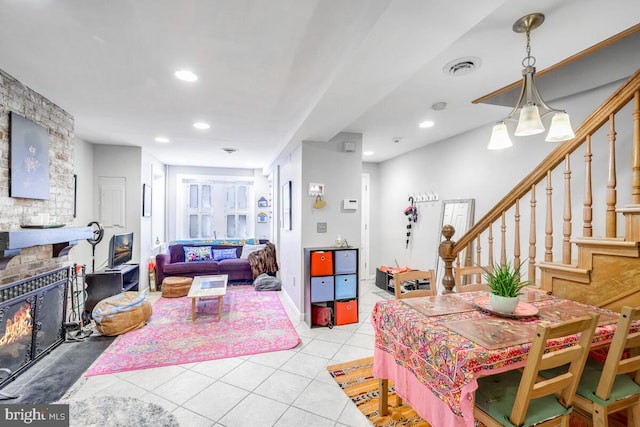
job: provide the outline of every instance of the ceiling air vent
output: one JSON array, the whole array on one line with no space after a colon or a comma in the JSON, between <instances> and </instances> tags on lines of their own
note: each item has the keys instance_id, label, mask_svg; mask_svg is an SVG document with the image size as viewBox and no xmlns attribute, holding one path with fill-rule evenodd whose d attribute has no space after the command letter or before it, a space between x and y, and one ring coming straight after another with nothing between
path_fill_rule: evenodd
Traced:
<instances>
[{"instance_id":1,"label":"ceiling air vent","mask_svg":"<svg viewBox=\"0 0 640 427\"><path fill-rule=\"evenodd\" d=\"M460 76L468 74L474 71L480 67L481 62L480 58L474 57L467 57L454 60L446 64L443 69L443 73L453 76Z\"/></svg>"}]
</instances>

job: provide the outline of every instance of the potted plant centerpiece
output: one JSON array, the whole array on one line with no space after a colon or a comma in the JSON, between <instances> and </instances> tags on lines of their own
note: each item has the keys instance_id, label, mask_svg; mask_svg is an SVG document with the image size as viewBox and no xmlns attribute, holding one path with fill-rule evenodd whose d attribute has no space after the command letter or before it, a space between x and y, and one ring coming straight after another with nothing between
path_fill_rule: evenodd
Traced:
<instances>
[{"instance_id":1,"label":"potted plant centerpiece","mask_svg":"<svg viewBox=\"0 0 640 427\"><path fill-rule=\"evenodd\" d=\"M503 266L498 263L494 263L492 270L483 266L484 278L491 289L489 299L491 306L495 311L505 313L513 313L518 303L518 296L523 288L531 283L528 281L523 281L520 272L520 266L515 267L508 260Z\"/></svg>"}]
</instances>

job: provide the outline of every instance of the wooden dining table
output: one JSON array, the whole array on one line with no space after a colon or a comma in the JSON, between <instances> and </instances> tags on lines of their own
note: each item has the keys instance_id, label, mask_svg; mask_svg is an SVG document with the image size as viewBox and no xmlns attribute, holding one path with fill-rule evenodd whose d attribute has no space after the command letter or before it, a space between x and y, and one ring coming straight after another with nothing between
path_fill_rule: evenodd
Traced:
<instances>
[{"instance_id":1,"label":"wooden dining table","mask_svg":"<svg viewBox=\"0 0 640 427\"><path fill-rule=\"evenodd\" d=\"M519 308L514 315L493 314L487 302L489 294L485 291L396 300L389 300L377 302L371 315L375 333L375 340L373 373L376 378L393 380L396 393L408 402L421 417L435 427L474 426L474 393L478 386L477 378L524 367L536 326L540 324L553 324L594 312L600 313L600 319L593 340L593 347L606 346L615 334L619 313L549 295L537 290L527 290L520 298ZM551 351L561 348L577 337L549 340L547 346Z\"/></svg>"}]
</instances>

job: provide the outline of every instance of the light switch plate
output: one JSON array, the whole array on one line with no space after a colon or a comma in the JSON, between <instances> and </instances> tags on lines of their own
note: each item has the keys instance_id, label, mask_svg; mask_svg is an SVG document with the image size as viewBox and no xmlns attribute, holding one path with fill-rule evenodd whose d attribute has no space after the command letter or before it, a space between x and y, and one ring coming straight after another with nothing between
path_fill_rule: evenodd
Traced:
<instances>
[{"instance_id":1,"label":"light switch plate","mask_svg":"<svg viewBox=\"0 0 640 427\"><path fill-rule=\"evenodd\" d=\"M327 223L325 222L318 222L317 225L317 233L326 233L327 231Z\"/></svg>"}]
</instances>

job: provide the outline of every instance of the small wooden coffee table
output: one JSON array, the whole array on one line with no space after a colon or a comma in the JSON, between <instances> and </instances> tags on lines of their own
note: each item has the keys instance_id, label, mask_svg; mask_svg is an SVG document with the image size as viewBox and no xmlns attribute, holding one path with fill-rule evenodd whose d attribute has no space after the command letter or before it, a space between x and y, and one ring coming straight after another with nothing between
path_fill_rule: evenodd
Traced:
<instances>
[{"instance_id":1,"label":"small wooden coffee table","mask_svg":"<svg viewBox=\"0 0 640 427\"><path fill-rule=\"evenodd\" d=\"M211 275L209 276L198 276L194 277L193 281L188 293L187 297L192 298L192 321L195 321L196 317L196 304L198 298L205 298L218 297L218 320L220 320L222 309L222 300L226 292L228 277L228 275Z\"/></svg>"}]
</instances>

